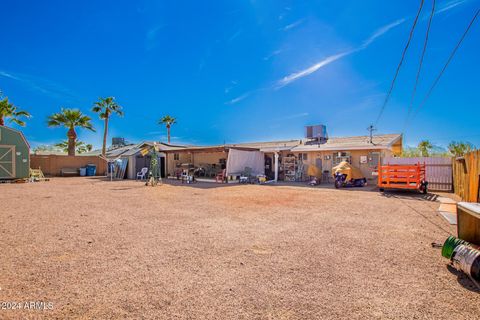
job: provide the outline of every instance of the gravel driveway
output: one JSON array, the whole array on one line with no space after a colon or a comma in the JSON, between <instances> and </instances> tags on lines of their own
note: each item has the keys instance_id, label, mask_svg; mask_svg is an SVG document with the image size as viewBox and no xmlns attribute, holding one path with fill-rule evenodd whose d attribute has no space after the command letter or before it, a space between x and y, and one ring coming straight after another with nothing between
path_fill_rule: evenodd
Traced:
<instances>
[{"instance_id":1,"label":"gravel driveway","mask_svg":"<svg viewBox=\"0 0 480 320\"><path fill-rule=\"evenodd\" d=\"M436 213L438 202L408 193L390 193L385 195L366 189L343 190L282 186L196 184L192 186L172 184L152 188L135 181L110 182L95 178L56 178L48 182L0 185L0 301L22 303L22 310L0 310L0 319L50 318L65 319L319 319L480 319L480 295L467 278L446 266L447 262L430 243L443 241L456 230ZM24 302L45 302L46 310L26 309Z\"/></svg>"}]
</instances>

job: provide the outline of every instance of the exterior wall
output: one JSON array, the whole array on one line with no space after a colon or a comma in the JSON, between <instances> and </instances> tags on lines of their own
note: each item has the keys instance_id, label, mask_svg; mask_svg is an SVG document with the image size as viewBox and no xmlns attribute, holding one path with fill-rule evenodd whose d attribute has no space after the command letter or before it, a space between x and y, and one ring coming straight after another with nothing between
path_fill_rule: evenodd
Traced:
<instances>
[{"instance_id":1,"label":"exterior wall","mask_svg":"<svg viewBox=\"0 0 480 320\"><path fill-rule=\"evenodd\" d=\"M376 180L376 177L371 174L377 169L377 164L374 165L368 162L368 157L371 152L379 152L381 158L388 156L392 156L392 151L384 149L385 150L351 150L346 152L350 152L351 158L351 164L356 167L360 169L367 179L372 180ZM344 150L340 150L336 151L323 151L317 152L313 151L307 152L307 160L303 161L305 165L316 165L317 159L321 159L322 163L322 172L327 170L331 173L333 166L333 158L334 153L342 152ZM361 157L366 155L367 159L367 163L361 163ZM325 156L329 156L330 159L326 159ZM294 153L298 157L299 153Z\"/></svg>"},{"instance_id":2,"label":"exterior wall","mask_svg":"<svg viewBox=\"0 0 480 320\"><path fill-rule=\"evenodd\" d=\"M56 176L61 176L61 168L77 168L84 167L88 164L95 164L97 168L96 173L97 176L106 175L106 170L107 166L106 161L97 156L75 156L53 155L30 155L30 167L34 169L42 168L41 169L45 175Z\"/></svg>"},{"instance_id":3,"label":"exterior wall","mask_svg":"<svg viewBox=\"0 0 480 320\"><path fill-rule=\"evenodd\" d=\"M167 153L166 158L166 163L168 176L172 176L175 174L175 170L178 164L187 163L191 163L191 154L184 152L180 152L179 154L178 152L179 158L179 160L174 160L174 153Z\"/></svg>"},{"instance_id":4,"label":"exterior wall","mask_svg":"<svg viewBox=\"0 0 480 320\"><path fill-rule=\"evenodd\" d=\"M210 153L194 153L192 157L193 157L193 161L195 166L198 166L202 164L219 164L220 159L227 159L229 153L225 152L212 152Z\"/></svg>"},{"instance_id":5,"label":"exterior wall","mask_svg":"<svg viewBox=\"0 0 480 320\"><path fill-rule=\"evenodd\" d=\"M400 156L402 154L403 148L403 140L402 138L394 144L392 146L392 152L394 156Z\"/></svg>"},{"instance_id":6,"label":"exterior wall","mask_svg":"<svg viewBox=\"0 0 480 320\"><path fill-rule=\"evenodd\" d=\"M167 171L170 176L173 176L176 168L178 164L187 163L194 164L195 167L199 167L203 164L215 164L219 165L220 159L227 159L229 153L225 152L212 152L192 153L192 154L185 152L181 152L177 154L179 155L179 160L174 160L174 153L167 153Z\"/></svg>"}]
</instances>

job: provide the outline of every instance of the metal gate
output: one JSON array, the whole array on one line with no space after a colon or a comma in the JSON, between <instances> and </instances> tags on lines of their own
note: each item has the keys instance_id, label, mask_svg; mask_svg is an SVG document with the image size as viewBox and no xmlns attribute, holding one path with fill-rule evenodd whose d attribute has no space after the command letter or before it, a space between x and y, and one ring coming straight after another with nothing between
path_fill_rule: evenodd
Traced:
<instances>
[{"instance_id":1,"label":"metal gate","mask_svg":"<svg viewBox=\"0 0 480 320\"><path fill-rule=\"evenodd\" d=\"M6 179L15 178L15 146L7 145L0 145L0 179Z\"/></svg>"},{"instance_id":2,"label":"metal gate","mask_svg":"<svg viewBox=\"0 0 480 320\"><path fill-rule=\"evenodd\" d=\"M453 191L453 181L452 158L448 157L426 157L404 158L395 157L391 158L388 157L381 160L383 164L398 164L413 165L418 163L426 165L426 179L428 182L428 188L432 190L441 191Z\"/></svg>"}]
</instances>

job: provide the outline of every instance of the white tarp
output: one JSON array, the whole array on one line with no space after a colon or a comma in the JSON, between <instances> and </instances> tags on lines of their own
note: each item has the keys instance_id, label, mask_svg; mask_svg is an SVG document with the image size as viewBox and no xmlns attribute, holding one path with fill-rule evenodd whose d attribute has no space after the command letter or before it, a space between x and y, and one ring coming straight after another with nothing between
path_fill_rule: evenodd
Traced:
<instances>
[{"instance_id":1,"label":"white tarp","mask_svg":"<svg viewBox=\"0 0 480 320\"><path fill-rule=\"evenodd\" d=\"M227 163L226 168L226 174L229 175L235 174L239 174L245 171L245 167L248 167L252 169L252 175L257 175L265 173L265 163L264 156L263 152L257 151L247 151L235 149L230 149L228 155Z\"/></svg>"}]
</instances>

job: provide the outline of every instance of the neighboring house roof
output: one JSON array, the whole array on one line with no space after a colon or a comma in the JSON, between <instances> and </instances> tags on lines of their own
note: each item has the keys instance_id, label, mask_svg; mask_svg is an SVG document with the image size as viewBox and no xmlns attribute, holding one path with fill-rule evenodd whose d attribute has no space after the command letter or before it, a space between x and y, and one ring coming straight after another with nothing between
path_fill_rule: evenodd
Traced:
<instances>
[{"instance_id":1,"label":"neighboring house roof","mask_svg":"<svg viewBox=\"0 0 480 320\"><path fill-rule=\"evenodd\" d=\"M187 152L219 152L228 151L228 149L251 150L251 151L267 149L276 149L274 150L282 149L289 150L295 146L299 145L302 141L297 139L295 140L287 140L264 142L257 142L241 143L220 145L206 146L191 146L173 149L168 151Z\"/></svg>"},{"instance_id":2,"label":"neighboring house roof","mask_svg":"<svg viewBox=\"0 0 480 320\"><path fill-rule=\"evenodd\" d=\"M332 137L322 144L306 144L298 145L290 150L294 152L319 151L333 151L354 150L377 149L389 149L394 144L402 139L402 134L384 134L382 135L374 135L372 139L372 143L369 142L369 136L340 137Z\"/></svg>"},{"instance_id":3,"label":"neighboring house roof","mask_svg":"<svg viewBox=\"0 0 480 320\"><path fill-rule=\"evenodd\" d=\"M225 146L232 147L243 147L260 148L258 149L267 148L275 148L294 147L300 144L302 140L296 139L294 140L282 140L278 141L260 142L241 143L235 144L228 144Z\"/></svg>"}]
</instances>

